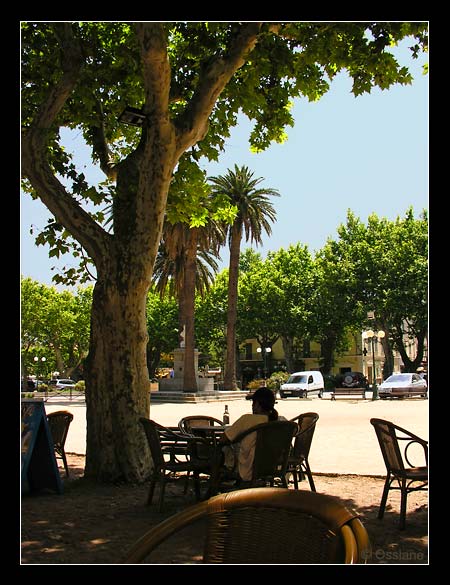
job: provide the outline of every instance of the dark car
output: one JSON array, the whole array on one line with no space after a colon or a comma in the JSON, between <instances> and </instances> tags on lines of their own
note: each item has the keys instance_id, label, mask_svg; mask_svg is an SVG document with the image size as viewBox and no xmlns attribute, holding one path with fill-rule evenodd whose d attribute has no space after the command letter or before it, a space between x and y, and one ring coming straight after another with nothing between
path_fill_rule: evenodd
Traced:
<instances>
[{"instance_id":1,"label":"dark car","mask_svg":"<svg viewBox=\"0 0 450 585\"><path fill-rule=\"evenodd\" d=\"M362 372L346 372L336 376L336 381L335 386L345 388L369 388L369 383L367 379Z\"/></svg>"},{"instance_id":2,"label":"dark car","mask_svg":"<svg viewBox=\"0 0 450 585\"><path fill-rule=\"evenodd\" d=\"M23 378L22 380L22 391L27 391L32 392L36 389L36 385L34 381L30 379L24 380Z\"/></svg>"}]
</instances>

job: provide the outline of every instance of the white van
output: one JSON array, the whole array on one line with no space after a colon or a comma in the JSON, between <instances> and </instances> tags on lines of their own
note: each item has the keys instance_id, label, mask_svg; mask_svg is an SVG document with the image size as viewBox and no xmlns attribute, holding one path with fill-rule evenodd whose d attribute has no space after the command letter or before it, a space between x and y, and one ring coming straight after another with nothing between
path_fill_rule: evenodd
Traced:
<instances>
[{"instance_id":1,"label":"white van","mask_svg":"<svg viewBox=\"0 0 450 585\"><path fill-rule=\"evenodd\" d=\"M321 371L304 371L302 372L298 372L292 373L286 383L282 384L279 391L281 398L292 396L296 396L301 398L306 397L310 394L318 395L321 399L324 388L324 380Z\"/></svg>"}]
</instances>

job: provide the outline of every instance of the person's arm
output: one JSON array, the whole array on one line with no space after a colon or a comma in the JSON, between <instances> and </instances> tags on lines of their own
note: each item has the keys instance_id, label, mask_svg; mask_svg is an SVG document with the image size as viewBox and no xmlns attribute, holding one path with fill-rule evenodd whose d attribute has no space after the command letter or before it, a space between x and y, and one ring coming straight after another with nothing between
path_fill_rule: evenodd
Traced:
<instances>
[{"instance_id":1,"label":"person's arm","mask_svg":"<svg viewBox=\"0 0 450 585\"><path fill-rule=\"evenodd\" d=\"M221 445L232 443L241 433L250 428L256 424L267 421L267 416L256 416L252 414L245 414L240 417L230 426L226 429L219 441Z\"/></svg>"},{"instance_id":2,"label":"person's arm","mask_svg":"<svg viewBox=\"0 0 450 585\"><path fill-rule=\"evenodd\" d=\"M218 442L221 446L222 445L230 444L246 427L247 429L248 423L245 422L249 415L244 414L235 421L232 425L227 428L220 438Z\"/></svg>"}]
</instances>

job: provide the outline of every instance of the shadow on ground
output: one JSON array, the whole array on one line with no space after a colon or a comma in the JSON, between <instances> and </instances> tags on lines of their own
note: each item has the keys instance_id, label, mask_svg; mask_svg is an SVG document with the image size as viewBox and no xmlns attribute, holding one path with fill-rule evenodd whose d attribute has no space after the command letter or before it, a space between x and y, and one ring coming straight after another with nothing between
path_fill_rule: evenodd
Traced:
<instances>
[{"instance_id":1,"label":"shadow on ground","mask_svg":"<svg viewBox=\"0 0 450 585\"><path fill-rule=\"evenodd\" d=\"M49 491L23 495L21 514L22 564L121 564L129 547L147 530L178 511L195 502L192 490L183 495L184 480L167 485L164 512L159 514L157 505L146 506L148 485L119 485L97 486L84 479L84 457L68 454L71 479L66 480L62 469L60 474L64 480L64 493L59 495ZM380 521L377 517L384 479L364 476L321 475L314 475L317 491L340 497L346 505L358 511L371 539L372 555L368 562L372 564L428 564L428 518L427 491L409 494L406 530L398 530L400 498L398 493L390 494L384 518ZM150 562L156 564L193 564L201 562L201 542L202 526L199 522L160 546L153 554ZM157 503L158 487L153 501ZM303 489L310 489L306 481Z\"/></svg>"}]
</instances>

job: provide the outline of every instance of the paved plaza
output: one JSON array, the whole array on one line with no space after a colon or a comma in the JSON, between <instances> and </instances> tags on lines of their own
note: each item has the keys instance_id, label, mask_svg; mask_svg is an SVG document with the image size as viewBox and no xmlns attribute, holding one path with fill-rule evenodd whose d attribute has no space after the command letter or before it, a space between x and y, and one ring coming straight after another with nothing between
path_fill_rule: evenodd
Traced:
<instances>
[{"instance_id":1,"label":"paved plaza","mask_svg":"<svg viewBox=\"0 0 450 585\"><path fill-rule=\"evenodd\" d=\"M315 397L307 399L291 398L277 401L276 407L280 415L290 419L304 412L317 412L319 416L309 458L313 473L377 475L381 476L385 475L385 468L374 430L369 421L373 417L388 419L427 440L429 435L429 401L418 398L403 400L371 400L339 398L332 402L328 397L321 399ZM71 400L59 397L49 398L45 404L46 414L58 410L67 410L73 413L74 419L69 430L66 446L67 453L85 454L86 444L86 408L84 399L76 398ZM225 402L202 402L200 403L155 403L150 405L150 417L162 425L175 426L182 416L198 414L210 415L222 419ZM231 424L242 414L251 412L251 401L241 399L228 402Z\"/></svg>"}]
</instances>

